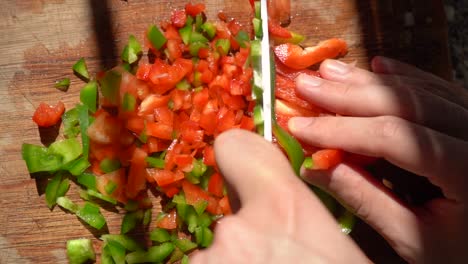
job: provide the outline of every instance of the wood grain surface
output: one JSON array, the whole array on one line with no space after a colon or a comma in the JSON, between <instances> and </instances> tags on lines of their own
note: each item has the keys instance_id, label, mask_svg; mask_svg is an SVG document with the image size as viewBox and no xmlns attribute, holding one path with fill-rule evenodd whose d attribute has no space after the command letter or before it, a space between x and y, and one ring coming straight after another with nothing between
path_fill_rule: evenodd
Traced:
<instances>
[{"instance_id":1,"label":"wood grain surface","mask_svg":"<svg viewBox=\"0 0 468 264\"><path fill-rule=\"evenodd\" d=\"M31 120L32 114L40 102L54 104L59 100L63 100L68 108L73 107L78 101L79 90L85 84L72 74L71 67L80 57L85 57L91 73L117 65L120 52L130 33L135 34L141 42L147 25L168 18L171 9L182 6L184 1L112 0L3 0L0 10L0 263L66 263L65 240L84 237L92 238L97 249L100 245L99 233L81 224L76 217L56 208L52 212L46 208L43 192L45 180L40 177L33 178L29 175L20 153L21 143L47 144L56 131L40 131ZM451 75L447 52L446 28L441 1L411 1L323 0L293 1L293 16L291 28L308 35L307 44L312 45L321 40L331 37L343 37L350 45L350 52L343 60L349 62L356 61L358 66L368 69L371 56L379 54L402 59L449 79ZM354 237L371 258L381 263L394 263L400 261L384 242L367 227L359 223ZM215 0L207 2L209 17L213 18L221 8L230 16L246 22L249 9L246 0L228 1ZM108 223L108 231L118 233L122 215L104 210ZM53 87L55 81L70 76L72 83L68 92L60 92ZM414 12L414 27L405 26L403 14L408 11ZM79 201L76 188L72 188L69 196L75 201Z\"/></svg>"}]
</instances>

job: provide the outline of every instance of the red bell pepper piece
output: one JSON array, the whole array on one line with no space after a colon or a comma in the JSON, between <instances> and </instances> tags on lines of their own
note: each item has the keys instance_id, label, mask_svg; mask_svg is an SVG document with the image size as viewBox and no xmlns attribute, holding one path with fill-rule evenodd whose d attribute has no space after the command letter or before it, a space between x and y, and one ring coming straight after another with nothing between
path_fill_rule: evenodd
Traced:
<instances>
[{"instance_id":1,"label":"red bell pepper piece","mask_svg":"<svg viewBox=\"0 0 468 264\"><path fill-rule=\"evenodd\" d=\"M38 126L43 127L49 127L54 125L58 123L65 110L65 106L64 106L63 102L59 101L56 106L51 106L45 103L41 103L37 109L36 110L33 116L33 120Z\"/></svg>"}]
</instances>

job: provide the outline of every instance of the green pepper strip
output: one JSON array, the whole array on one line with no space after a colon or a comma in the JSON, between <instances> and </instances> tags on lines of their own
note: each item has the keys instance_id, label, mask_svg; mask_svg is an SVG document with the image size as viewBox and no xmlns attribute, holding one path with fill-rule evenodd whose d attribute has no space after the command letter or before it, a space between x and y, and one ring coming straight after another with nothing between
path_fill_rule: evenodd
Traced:
<instances>
[{"instance_id":1,"label":"green pepper strip","mask_svg":"<svg viewBox=\"0 0 468 264\"><path fill-rule=\"evenodd\" d=\"M121 79L122 75L118 72L114 70L110 70L105 73L104 77L100 80L99 79L102 94L108 101L114 105L117 105L119 101L119 96Z\"/></svg>"},{"instance_id":2,"label":"green pepper strip","mask_svg":"<svg viewBox=\"0 0 468 264\"><path fill-rule=\"evenodd\" d=\"M164 159L157 158L153 157L146 157L145 160L150 167L162 169L165 167L165 163Z\"/></svg>"},{"instance_id":3,"label":"green pepper strip","mask_svg":"<svg viewBox=\"0 0 468 264\"><path fill-rule=\"evenodd\" d=\"M87 82L90 78L86 63L84 58L80 58L73 66L72 68L74 72L77 76L86 80Z\"/></svg>"},{"instance_id":4,"label":"green pepper strip","mask_svg":"<svg viewBox=\"0 0 468 264\"><path fill-rule=\"evenodd\" d=\"M95 81L91 81L82 88L80 92L80 100L83 104L87 106L89 110L93 113L96 112L97 108L98 92L97 82Z\"/></svg>"},{"instance_id":5,"label":"green pepper strip","mask_svg":"<svg viewBox=\"0 0 468 264\"><path fill-rule=\"evenodd\" d=\"M91 165L87 158L83 157L81 157L72 162L69 166L67 166L68 171L73 175L76 176L80 175Z\"/></svg>"},{"instance_id":6,"label":"green pepper strip","mask_svg":"<svg viewBox=\"0 0 468 264\"><path fill-rule=\"evenodd\" d=\"M346 234L352 233L351 232L356 222L356 217L349 211L345 209L345 212L339 216L341 217L338 218L338 222L341 228L341 231Z\"/></svg>"},{"instance_id":7,"label":"green pepper strip","mask_svg":"<svg viewBox=\"0 0 468 264\"><path fill-rule=\"evenodd\" d=\"M213 232L207 227L197 227L195 231L195 237L198 245L199 245L202 247L208 247L212 244L213 238Z\"/></svg>"},{"instance_id":8,"label":"green pepper strip","mask_svg":"<svg viewBox=\"0 0 468 264\"><path fill-rule=\"evenodd\" d=\"M115 263L111 252L109 247L107 243L105 243L102 248L101 255L101 263L104 264L113 264Z\"/></svg>"},{"instance_id":9,"label":"green pepper strip","mask_svg":"<svg viewBox=\"0 0 468 264\"><path fill-rule=\"evenodd\" d=\"M77 177L77 182L82 185L86 187L88 189L96 190L96 176L92 174L88 173L83 173Z\"/></svg>"},{"instance_id":10,"label":"green pepper strip","mask_svg":"<svg viewBox=\"0 0 468 264\"><path fill-rule=\"evenodd\" d=\"M122 60L131 64L139 60L139 57L142 53L142 49L140 44L136 38L132 35L130 35L129 38L128 44L125 46L121 55Z\"/></svg>"},{"instance_id":11,"label":"green pepper strip","mask_svg":"<svg viewBox=\"0 0 468 264\"><path fill-rule=\"evenodd\" d=\"M124 215L121 226L121 234L125 234L134 229L138 223L139 222L142 220L143 216L143 212L141 210L137 210L139 211L130 212Z\"/></svg>"},{"instance_id":12,"label":"green pepper strip","mask_svg":"<svg viewBox=\"0 0 468 264\"><path fill-rule=\"evenodd\" d=\"M134 95L131 94L127 92L124 95L122 105L122 110L125 112L131 112L135 110L137 101Z\"/></svg>"},{"instance_id":13,"label":"green pepper strip","mask_svg":"<svg viewBox=\"0 0 468 264\"><path fill-rule=\"evenodd\" d=\"M217 31L215 26L214 24L209 22L205 22L201 27L202 31L205 32L209 39L212 40L215 36Z\"/></svg>"},{"instance_id":14,"label":"green pepper strip","mask_svg":"<svg viewBox=\"0 0 468 264\"><path fill-rule=\"evenodd\" d=\"M239 31L235 38L238 43L239 43L240 47L245 48L248 46L245 44L250 42L250 38L249 34L245 31L241 30L242 31Z\"/></svg>"},{"instance_id":15,"label":"green pepper strip","mask_svg":"<svg viewBox=\"0 0 468 264\"><path fill-rule=\"evenodd\" d=\"M302 148L300 144L295 138L290 135L282 128L275 122L273 124L273 133L281 147L285 150L293 168L295 173L299 176L300 174L300 169L302 164L304 160L304 154Z\"/></svg>"},{"instance_id":16,"label":"green pepper strip","mask_svg":"<svg viewBox=\"0 0 468 264\"><path fill-rule=\"evenodd\" d=\"M57 81L56 80L55 87L57 89L63 91L67 91L70 85L70 78L64 78L64 79Z\"/></svg>"},{"instance_id":17,"label":"green pepper strip","mask_svg":"<svg viewBox=\"0 0 468 264\"><path fill-rule=\"evenodd\" d=\"M64 126L64 134L66 138L70 138L75 137L80 133L79 123L78 114L78 110L75 108L73 108L64 113L62 117L62 122Z\"/></svg>"},{"instance_id":18,"label":"green pepper strip","mask_svg":"<svg viewBox=\"0 0 468 264\"><path fill-rule=\"evenodd\" d=\"M62 158L62 164L65 165L79 157L82 153L82 148L80 144L77 139L73 138L69 138L71 139L60 140L62 141L57 141L51 144L48 149L48 152L53 155L61 156Z\"/></svg>"},{"instance_id":19,"label":"green pepper strip","mask_svg":"<svg viewBox=\"0 0 468 264\"><path fill-rule=\"evenodd\" d=\"M101 170L105 173L109 173L117 170L120 169L121 165L119 160L117 159L104 158L100 163L99 166Z\"/></svg>"},{"instance_id":20,"label":"green pepper strip","mask_svg":"<svg viewBox=\"0 0 468 264\"><path fill-rule=\"evenodd\" d=\"M150 208L146 210L145 209L143 216L143 224L146 228L151 222L152 218L152 209Z\"/></svg>"},{"instance_id":21,"label":"green pepper strip","mask_svg":"<svg viewBox=\"0 0 468 264\"><path fill-rule=\"evenodd\" d=\"M183 252L185 253L194 249L197 248L197 244L188 239L177 239L173 241L173 242L177 248L178 248Z\"/></svg>"},{"instance_id":22,"label":"green pepper strip","mask_svg":"<svg viewBox=\"0 0 468 264\"><path fill-rule=\"evenodd\" d=\"M200 42L203 43L207 43L209 40L204 36L200 33L196 32L192 32L191 35L190 39L190 43Z\"/></svg>"},{"instance_id":23,"label":"green pepper strip","mask_svg":"<svg viewBox=\"0 0 468 264\"><path fill-rule=\"evenodd\" d=\"M192 25L187 25L180 29L179 28L179 33L181 37L184 44L187 45L189 44L191 39L192 33Z\"/></svg>"},{"instance_id":24,"label":"green pepper strip","mask_svg":"<svg viewBox=\"0 0 468 264\"><path fill-rule=\"evenodd\" d=\"M186 255L184 255L181 261L181 264L189 264L189 257Z\"/></svg>"},{"instance_id":25,"label":"green pepper strip","mask_svg":"<svg viewBox=\"0 0 468 264\"><path fill-rule=\"evenodd\" d=\"M253 24L255 37L258 39L262 39L263 37L262 24L262 20L257 18L254 18L252 21Z\"/></svg>"},{"instance_id":26,"label":"green pepper strip","mask_svg":"<svg viewBox=\"0 0 468 264\"><path fill-rule=\"evenodd\" d=\"M94 228L98 229L99 230L103 228L106 224L105 218L103 216L100 212L99 207L89 202L86 202L85 205L76 212L76 215L85 222Z\"/></svg>"},{"instance_id":27,"label":"green pepper strip","mask_svg":"<svg viewBox=\"0 0 468 264\"><path fill-rule=\"evenodd\" d=\"M131 238L130 237L125 235L111 234L106 234L101 236L101 240L106 241L104 242L114 241L118 243L128 250L129 251L141 251L142 247Z\"/></svg>"},{"instance_id":28,"label":"green pepper strip","mask_svg":"<svg viewBox=\"0 0 468 264\"><path fill-rule=\"evenodd\" d=\"M161 262L165 259L174 251L175 247L172 243L168 242L165 242L158 246L154 246L149 248L148 250L147 257L148 262Z\"/></svg>"},{"instance_id":29,"label":"green pepper strip","mask_svg":"<svg viewBox=\"0 0 468 264\"><path fill-rule=\"evenodd\" d=\"M97 198L103 201L109 202L110 203L114 205L118 204L117 203L117 199L116 201L114 198L104 195L101 193L91 189L88 189L87 192L91 197Z\"/></svg>"},{"instance_id":30,"label":"green pepper strip","mask_svg":"<svg viewBox=\"0 0 468 264\"><path fill-rule=\"evenodd\" d=\"M136 252L132 252L126 255L126 263L130 264L139 263L144 263L149 262L147 256L147 252L143 251L134 251Z\"/></svg>"},{"instance_id":31,"label":"green pepper strip","mask_svg":"<svg viewBox=\"0 0 468 264\"><path fill-rule=\"evenodd\" d=\"M201 31L201 27L204 22L203 21L203 16L200 12L200 14L197 14L195 18L195 31L199 32Z\"/></svg>"},{"instance_id":32,"label":"green pepper strip","mask_svg":"<svg viewBox=\"0 0 468 264\"><path fill-rule=\"evenodd\" d=\"M78 110L79 120L81 133L83 157L86 159L89 157L89 150L90 140L87 131L90 124L90 121L88 107L84 105L79 105L76 107Z\"/></svg>"},{"instance_id":33,"label":"green pepper strip","mask_svg":"<svg viewBox=\"0 0 468 264\"><path fill-rule=\"evenodd\" d=\"M79 209L78 205L77 205L71 201L71 200L66 197L62 196L64 197L58 197L56 201L57 204L61 207L71 212L72 213L76 213Z\"/></svg>"},{"instance_id":34,"label":"green pepper strip","mask_svg":"<svg viewBox=\"0 0 468 264\"><path fill-rule=\"evenodd\" d=\"M115 241L111 241L113 240L106 242L106 247L108 247L109 251L114 263L118 264L121 263L125 263L126 250L122 245Z\"/></svg>"},{"instance_id":35,"label":"green pepper strip","mask_svg":"<svg viewBox=\"0 0 468 264\"><path fill-rule=\"evenodd\" d=\"M167 40L163 33L154 25L151 25L148 30L147 36L149 41L150 41L154 48L158 50L167 42Z\"/></svg>"},{"instance_id":36,"label":"green pepper strip","mask_svg":"<svg viewBox=\"0 0 468 264\"><path fill-rule=\"evenodd\" d=\"M194 42L189 45L189 51L192 56L197 57L198 57L198 53L201 48L206 48L208 47L206 43L200 42ZM196 86L198 85L193 85Z\"/></svg>"},{"instance_id":37,"label":"green pepper strip","mask_svg":"<svg viewBox=\"0 0 468 264\"><path fill-rule=\"evenodd\" d=\"M111 195L117 188L117 184L115 182L111 181L109 181L105 186L104 188L106 193L109 195Z\"/></svg>"},{"instance_id":38,"label":"green pepper strip","mask_svg":"<svg viewBox=\"0 0 468 264\"><path fill-rule=\"evenodd\" d=\"M57 198L57 194L59 186L62 180L62 174L57 174L51 179L49 181L46 187L45 194L46 199L46 203L49 209L52 209L54 205L55 206Z\"/></svg>"},{"instance_id":39,"label":"green pepper strip","mask_svg":"<svg viewBox=\"0 0 468 264\"><path fill-rule=\"evenodd\" d=\"M168 261L168 263L174 263L182 259L185 254L177 247L176 246L170 257Z\"/></svg>"},{"instance_id":40,"label":"green pepper strip","mask_svg":"<svg viewBox=\"0 0 468 264\"><path fill-rule=\"evenodd\" d=\"M221 56L225 56L229 53L230 49L230 40L226 39L218 39L215 44L216 49L220 54Z\"/></svg>"},{"instance_id":41,"label":"green pepper strip","mask_svg":"<svg viewBox=\"0 0 468 264\"><path fill-rule=\"evenodd\" d=\"M160 228L156 228L150 232L150 240L160 243L166 242L171 240L171 236L167 230Z\"/></svg>"},{"instance_id":42,"label":"green pepper strip","mask_svg":"<svg viewBox=\"0 0 468 264\"><path fill-rule=\"evenodd\" d=\"M80 264L85 263L89 260L95 261L94 260L96 259L95 252L93 248L92 243L90 239L78 239L74 240L68 240L67 243L67 254L69 261L70 264Z\"/></svg>"}]
</instances>

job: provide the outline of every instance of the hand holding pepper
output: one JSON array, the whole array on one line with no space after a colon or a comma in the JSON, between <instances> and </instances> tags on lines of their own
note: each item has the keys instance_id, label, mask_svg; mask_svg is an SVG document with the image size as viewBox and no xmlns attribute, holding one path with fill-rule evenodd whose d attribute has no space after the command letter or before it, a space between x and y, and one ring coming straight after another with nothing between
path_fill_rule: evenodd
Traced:
<instances>
[{"instance_id":1,"label":"hand holding pepper","mask_svg":"<svg viewBox=\"0 0 468 264\"><path fill-rule=\"evenodd\" d=\"M391 194L389 190L365 172L348 164L341 164L326 172L303 170L302 175L306 180L326 190L345 203L382 235L404 259L411 263L458 263L468 261L468 232L466 228L468 221L468 92L432 75L400 62L376 56L372 63L373 73L333 60L327 60L321 64L320 71L323 79L304 75L299 76L296 81L298 93L309 102L341 115L336 117L294 118L289 121L290 131L299 139L311 145L328 148L338 148L355 153L382 158L402 168L424 177L441 188L446 198L433 200L422 207L414 208L404 204Z\"/></svg>"},{"instance_id":2,"label":"hand holding pepper","mask_svg":"<svg viewBox=\"0 0 468 264\"><path fill-rule=\"evenodd\" d=\"M365 263L369 261L350 238L340 232L337 223L320 202L294 173L286 157L276 148L257 135L239 130L231 130L217 137L215 144L215 153L218 164L225 178L231 185L233 191L238 194L237 207L241 206L235 215L224 217L215 230L216 234L214 242L210 248L195 255L190 263L344 263L348 263L351 258L357 263ZM232 199L234 209L236 206L236 199Z\"/></svg>"}]
</instances>

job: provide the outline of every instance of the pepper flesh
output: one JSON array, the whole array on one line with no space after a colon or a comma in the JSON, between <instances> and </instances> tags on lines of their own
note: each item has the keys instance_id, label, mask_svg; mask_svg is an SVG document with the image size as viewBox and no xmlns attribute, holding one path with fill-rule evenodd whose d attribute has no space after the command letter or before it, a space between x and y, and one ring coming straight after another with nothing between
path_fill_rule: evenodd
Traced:
<instances>
[{"instance_id":1,"label":"pepper flesh","mask_svg":"<svg viewBox=\"0 0 468 264\"><path fill-rule=\"evenodd\" d=\"M346 42L343 40L334 38L324 41L320 42L317 46L312 47L308 47L304 49L297 45L291 43L287 43L279 45L274 48L275 55L282 63L291 68L299 70L307 68L320 62L326 59L333 58L347 54L348 48Z\"/></svg>"}]
</instances>

